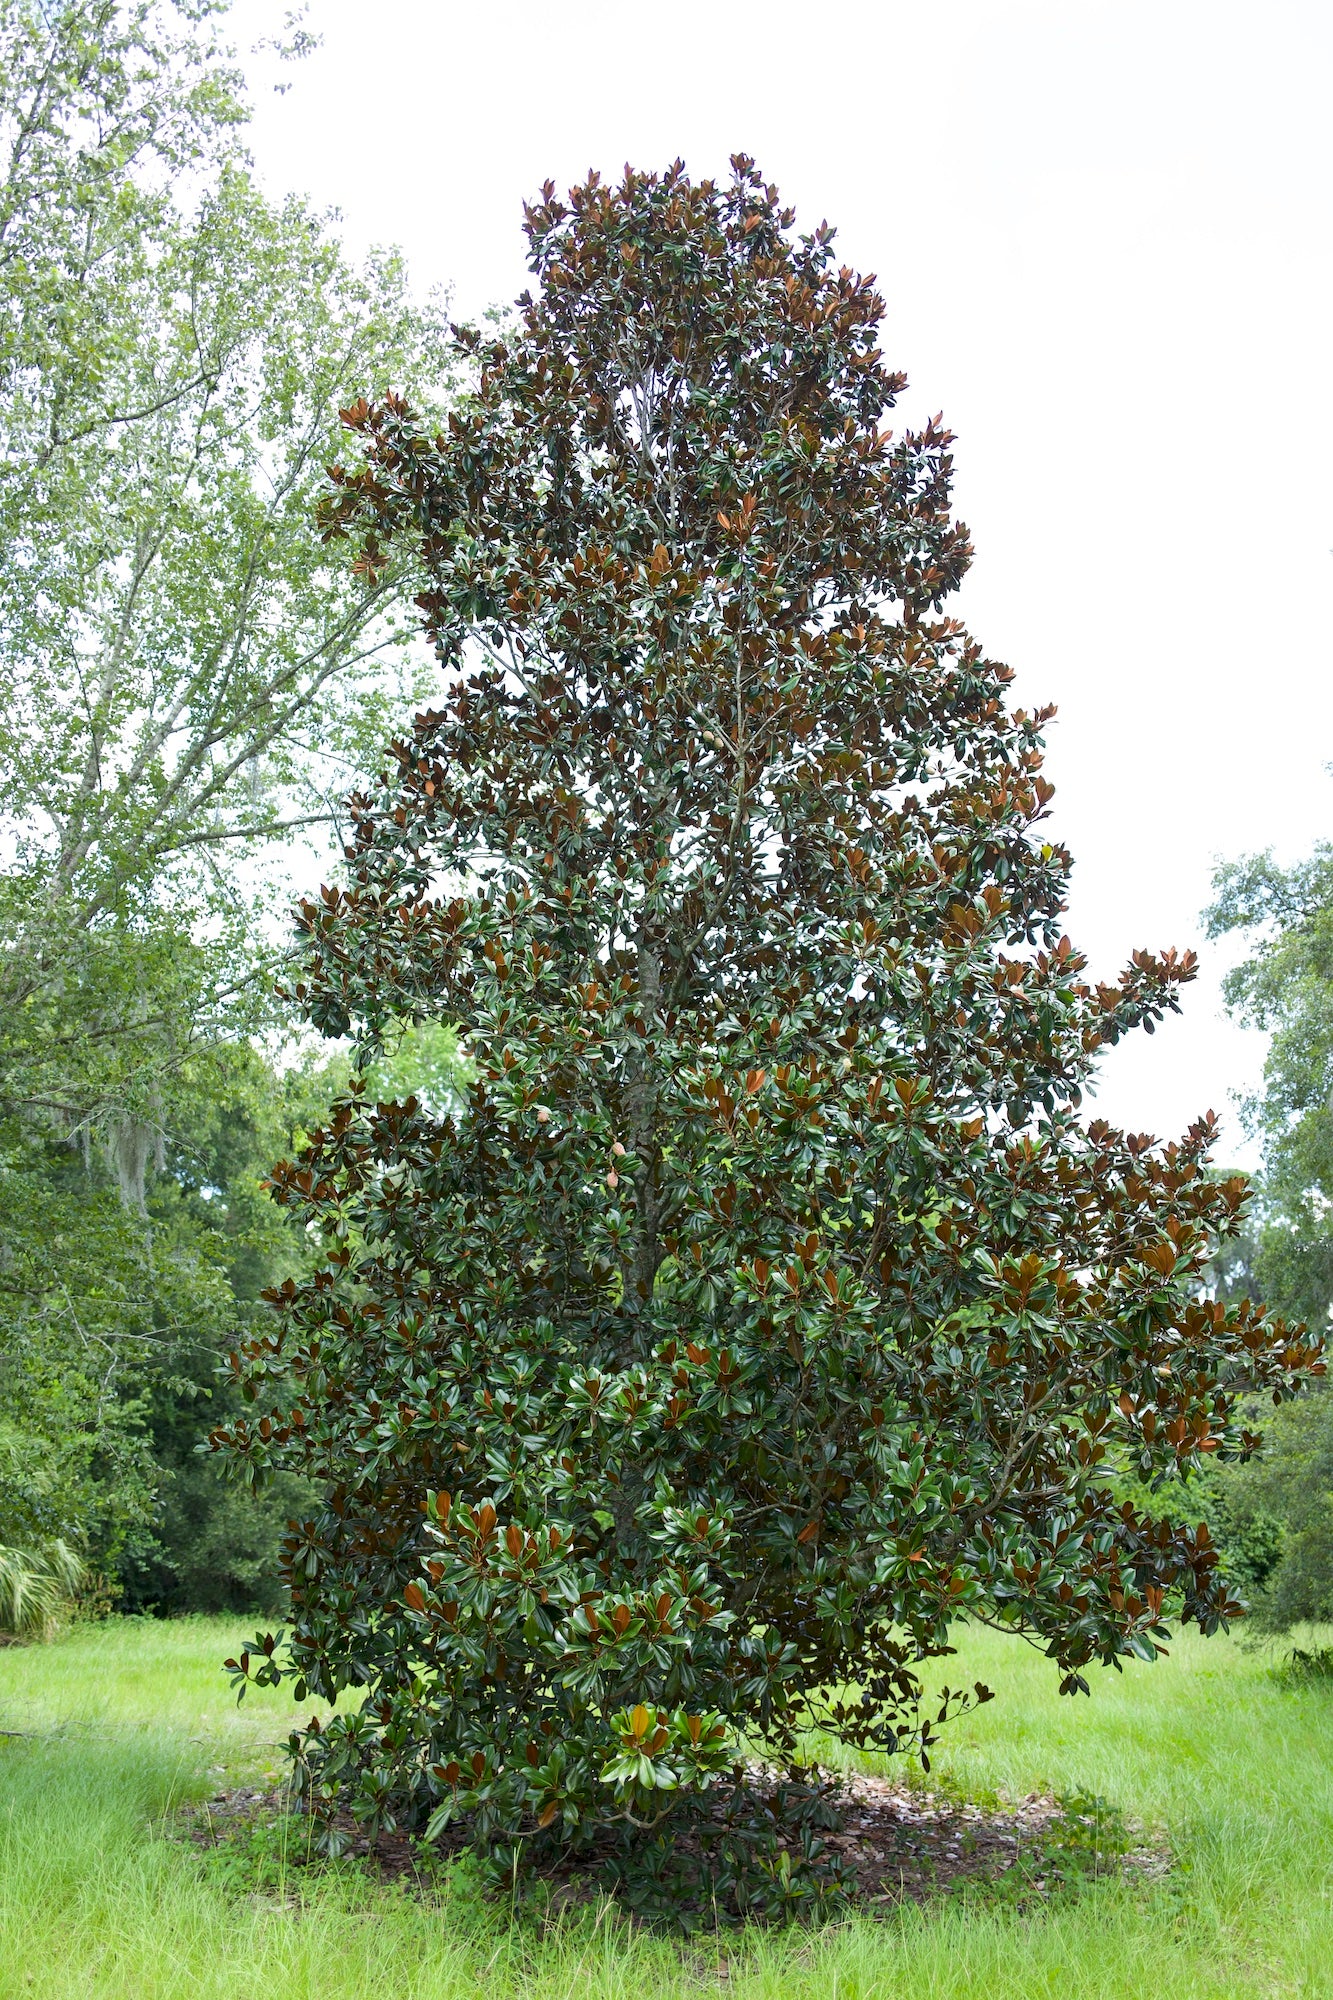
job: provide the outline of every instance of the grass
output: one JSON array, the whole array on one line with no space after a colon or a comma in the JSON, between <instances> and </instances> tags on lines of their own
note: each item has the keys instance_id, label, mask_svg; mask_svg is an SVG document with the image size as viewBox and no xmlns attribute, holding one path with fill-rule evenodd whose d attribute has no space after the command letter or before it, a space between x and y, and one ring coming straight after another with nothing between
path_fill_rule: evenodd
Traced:
<instances>
[{"instance_id":1,"label":"grass","mask_svg":"<svg viewBox=\"0 0 1333 2000\"><path fill-rule=\"evenodd\" d=\"M180 1800L279 1773L290 1704L272 1692L233 1707L217 1664L238 1634L219 1620L79 1626L54 1645L0 1650L0 1727L30 1734L0 1740L0 2000L186 2000L598 2000L727 1993L741 2000L1009 2000L1056 1993L1069 2000L1333 1994L1333 1679L1275 1675L1274 1657L1227 1640L1181 1639L1169 1661L1096 1680L1092 1700L1060 1700L1049 1662L987 1633L968 1634L948 1678L986 1678L1000 1699L961 1722L936 1766L936 1779L969 1792L1089 1791L1169 1835L1178 1866L1157 1884L1111 1883L1033 1912L949 1902L882 1922L859 1918L826 1931L678 1944L632 1932L605 1912L541 1934L479 1903L462 1879L428 1902L375 1887L351 1870L307 1878L285 1896L227 1881L190 1849L157 1836L153 1823Z\"/></svg>"}]
</instances>

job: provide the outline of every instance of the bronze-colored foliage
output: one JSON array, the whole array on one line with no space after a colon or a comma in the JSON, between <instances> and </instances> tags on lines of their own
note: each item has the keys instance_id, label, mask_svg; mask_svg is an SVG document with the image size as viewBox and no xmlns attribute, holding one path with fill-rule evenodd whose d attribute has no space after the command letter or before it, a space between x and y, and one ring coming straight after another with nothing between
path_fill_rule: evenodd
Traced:
<instances>
[{"instance_id":1,"label":"bronze-colored foliage","mask_svg":"<svg viewBox=\"0 0 1333 2000\"><path fill-rule=\"evenodd\" d=\"M291 1672L321 1696L364 1685L363 1708L297 1743L324 1809L340 1789L368 1825L468 1813L481 1843L590 1839L678 1812L750 1741L792 1761L809 1725L882 1749L925 1744L914 1672L965 1614L1024 1631L1045 1643L1072 1691L1090 1662L1155 1656L1168 1594L1208 1631L1235 1614L1205 1530L1116 1506L1106 1475L1127 1456L1149 1480L1252 1449L1235 1403L1259 1386L1282 1398L1322 1365L1317 1345L1254 1309L1204 1297L1199 1272L1242 1208L1245 1186L1206 1173L1211 1116L1165 1149L1077 1116L1096 1052L1172 1007L1194 959L1138 953L1115 987L1092 987L1061 925L1070 858L1043 834L1042 723L1005 703L1010 678L942 608L970 554L950 507L950 436L938 421L895 438L884 423L903 382L882 364L875 284L836 263L829 228L801 237L749 160L726 186L633 173L528 211L536 290L503 340L460 331L475 387L434 438L399 397L345 412L362 460L336 471L323 529L373 575L391 552L416 551L425 626L455 677L445 708L418 718L378 796L356 799L346 884L301 907L307 966L294 995L319 1029L375 1042L400 1017L458 1021L476 1072L459 1117L352 1097L273 1186L328 1242L325 1268L277 1296L274 1330L234 1358L255 1415L214 1438L249 1466L294 1465L326 1482L328 1506L290 1538ZM276 1677L272 1646L240 1666Z\"/></svg>"}]
</instances>

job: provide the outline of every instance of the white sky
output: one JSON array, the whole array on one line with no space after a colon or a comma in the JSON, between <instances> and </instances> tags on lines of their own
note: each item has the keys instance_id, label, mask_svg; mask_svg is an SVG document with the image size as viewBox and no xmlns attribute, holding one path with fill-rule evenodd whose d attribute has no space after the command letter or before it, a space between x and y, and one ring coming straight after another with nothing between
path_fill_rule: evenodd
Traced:
<instances>
[{"instance_id":1,"label":"white sky","mask_svg":"<svg viewBox=\"0 0 1333 2000\"><path fill-rule=\"evenodd\" d=\"M1136 946L1198 945L1205 967L1179 1018L1108 1057L1098 1107L1118 1122L1171 1135L1209 1105L1227 1116L1223 1156L1248 1162L1230 1098L1259 1074L1263 1042L1224 1021L1217 992L1223 957L1200 936L1213 859L1269 845L1290 860L1333 829L1333 691L1329 671L1333 552L1333 363L1329 335L1333 130L1333 10L1319 0L914 0L829 0L815 7L495 0L483 8L420 0L312 0L307 24L325 39L277 96L267 59L255 60L255 160L273 193L296 187L343 211L348 246L398 241L421 284L448 282L463 316L526 287L520 205L549 175L562 190L589 169L659 168L679 153L695 175L724 173L730 152L750 151L808 227L827 216L848 263L877 273L888 304L885 358L910 376L904 420L942 410L957 435L957 502L978 550L960 608L989 651L1016 666L1019 703L1057 702L1046 773L1057 786L1053 825L1076 855L1070 933L1106 978ZM281 20L273 0L239 0L232 27L242 49Z\"/></svg>"}]
</instances>

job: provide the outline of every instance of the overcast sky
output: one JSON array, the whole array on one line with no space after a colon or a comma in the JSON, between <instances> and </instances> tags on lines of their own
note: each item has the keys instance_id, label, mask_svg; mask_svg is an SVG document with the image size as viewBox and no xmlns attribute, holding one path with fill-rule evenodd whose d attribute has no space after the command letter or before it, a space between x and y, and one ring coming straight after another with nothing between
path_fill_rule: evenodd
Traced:
<instances>
[{"instance_id":1,"label":"overcast sky","mask_svg":"<svg viewBox=\"0 0 1333 2000\"><path fill-rule=\"evenodd\" d=\"M1017 668L1017 701L1059 704L1048 744L1056 829L1076 856L1070 931L1105 978L1138 946L1198 946L1205 970L1178 1019L1108 1057L1099 1106L1118 1122L1170 1135L1210 1105L1226 1116L1226 1156L1249 1161L1230 1100L1259 1073L1263 1044L1221 1017L1219 951L1201 938L1213 860L1268 845L1290 860L1333 830L1333 692L1329 670L1333 553L1329 243L1333 188L1333 11L1325 1L882 0L789 7L498 0L483 8L432 0L313 0L307 23L324 41L275 94L270 60L254 57L254 157L272 192L295 187L342 211L349 247L396 240L421 284L447 282L463 315L524 289L521 205L549 175L562 189L590 168L660 167L679 154L694 175L721 174L732 151L750 151L808 227L827 217L848 263L877 273L887 302L885 358L909 375L904 420L942 410L957 435L957 499L978 551L960 608L989 651ZM233 15L237 46L246 50L281 17L271 0L241 0Z\"/></svg>"}]
</instances>

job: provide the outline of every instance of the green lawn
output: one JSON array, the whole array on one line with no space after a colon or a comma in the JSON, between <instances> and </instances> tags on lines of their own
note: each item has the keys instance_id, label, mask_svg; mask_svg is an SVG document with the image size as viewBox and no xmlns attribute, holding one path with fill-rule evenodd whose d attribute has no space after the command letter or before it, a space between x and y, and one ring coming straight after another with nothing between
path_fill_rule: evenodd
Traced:
<instances>
[{"instance_id":1,"label":"green lawn","mask_svg":"<svg viewBox=\"0 0 1333 2000\"><path fill-rule=\"evenodd\" d=\"M812 1937L796 1934L677 1945L631 1934L603 1914L541 1938L457 1892L429 1905L352 1880L305 1878L301 1902L245 1893L210 1876L192 1850L156 1837L151 1823L175 1801L279 1771L289 1705L270 1694L233 1707L217 1663L239 1636L233 1624L193 1620L167 1624L127 1621L78 1628L53 1646L0 1650L0 1727L32 1734L0 1740L0 1996L133 1996L133 2000L429 2000L517 1995L596 2000L721 1991L750 2000L916 2000L916 1996L1149 1996L1333 1994L1333 1682L1290 1691L1273 1680L1270 1657L1226 1640L1183 1639L1169 1661L1096 1680L1092 1700L1060 1700L1049 1664L1016 1644L973 1633L949 1678L984 1676L1000 1699L960 1725L936 1767L951 1783L978 1790L1087 1789L1168 1833L1179 1865L1156 1887L1110 1884L1032 1916L946 1904L883 1922L858 1919Z\"/></svg>"}]
</instances>

